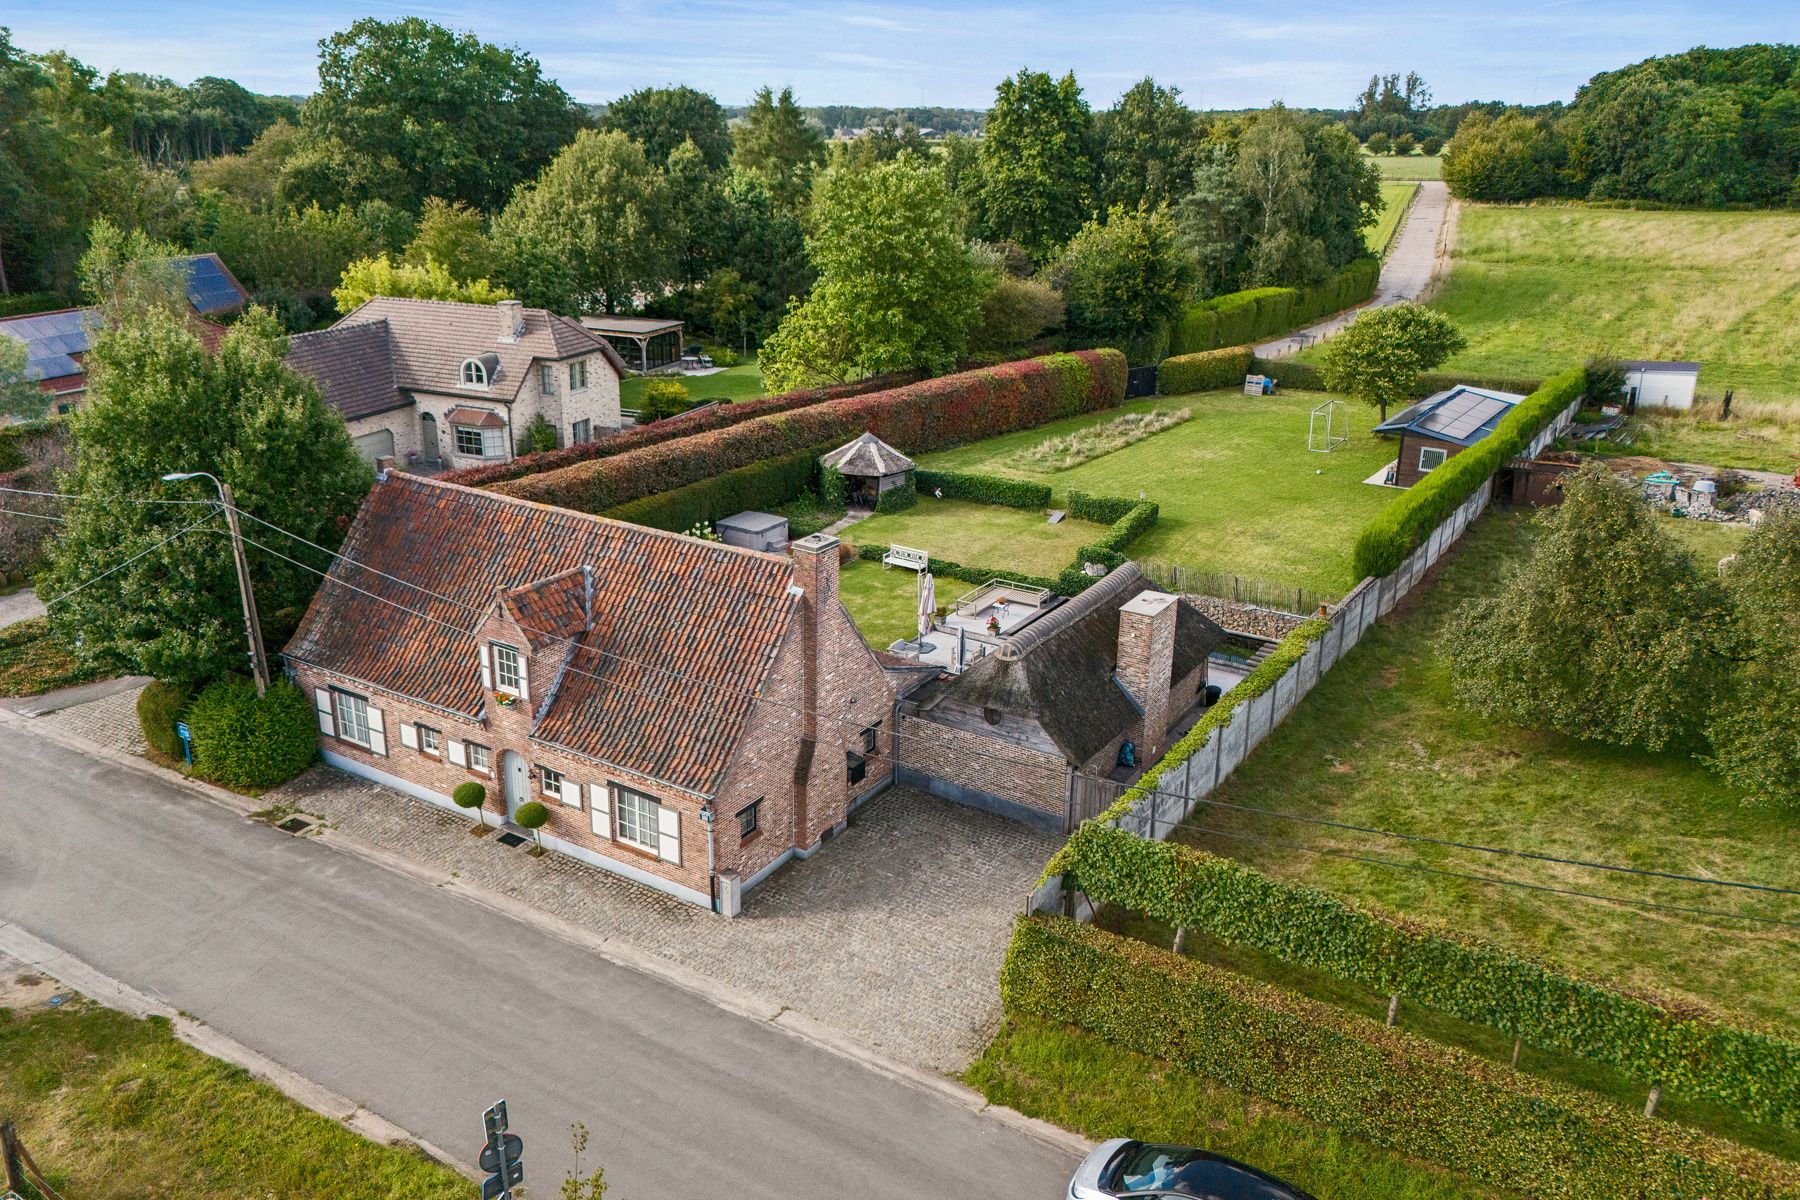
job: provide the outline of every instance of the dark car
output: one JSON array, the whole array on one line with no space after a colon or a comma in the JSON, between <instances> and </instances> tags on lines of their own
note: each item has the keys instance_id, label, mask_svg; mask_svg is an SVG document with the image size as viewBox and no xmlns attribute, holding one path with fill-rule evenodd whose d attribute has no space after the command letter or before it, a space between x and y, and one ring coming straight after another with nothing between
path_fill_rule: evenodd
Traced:
<instances>
[{"instance_id":1,"label":"dark car","mask_svg":"<svg viewBox=\"0 0 1800 1200\"><path fill-rule=\"evenodd\" d=\"M1127 1139L1113 1139L1101 1144L1083 1161L1070 1184L1069 1200L1116 1200L1127 1197L1166 1198L1170 1200L1315 1200L1307 1193L1257 1169L1209 1151L1185 1146L1146 1143Z\"/></svg>"}]
</instances>

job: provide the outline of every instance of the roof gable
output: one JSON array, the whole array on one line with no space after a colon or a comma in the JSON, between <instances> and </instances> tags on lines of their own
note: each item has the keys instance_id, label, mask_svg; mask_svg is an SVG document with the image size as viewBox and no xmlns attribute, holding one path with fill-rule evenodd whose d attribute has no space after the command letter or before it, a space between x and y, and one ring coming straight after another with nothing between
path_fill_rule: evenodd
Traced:
<instances>
[{"instance_id":1,"label":"roof gable","mask_svg":"<svg viewBox=\"0 0 1800 1200\"><path fill-rule=\"evenodd\" d=\"M785 559L393 472L366 498L335 563L285 652L292 658L446 710L474 715L484 706L474 634L503 591L508 617L552 640L575 629L576 578L591 568L592 594L560 683L533 736L587 757L703 795L714 792L755 703L755 695L793 621L792 573Z\"/></svg>"},{"instance_id":2,"label":"roof gable","mask_svg":"<svg viewBox=\"0 0 1800 1200\"><path fill-rule=\"evenodd\" d=\"M1374 427L1373 432L1410 432L1434 439L1464 446L1472 445L1491 433L1508 411L1524 399L1522 395L1466 385L1456 385L1411 405Z\"/></svg>"}]
</instances>

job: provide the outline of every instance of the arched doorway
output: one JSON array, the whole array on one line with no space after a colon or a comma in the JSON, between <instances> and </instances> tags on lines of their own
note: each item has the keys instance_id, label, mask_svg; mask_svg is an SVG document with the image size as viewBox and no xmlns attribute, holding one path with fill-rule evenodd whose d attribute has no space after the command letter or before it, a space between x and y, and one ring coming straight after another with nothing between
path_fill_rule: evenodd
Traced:
<instances>
[{"instance_id":1,"label":"arched doorway","mask_svg":"<svg viewBox=\"0 0 1800 1200\"><path fill-rule=\"evenodd\" d=\"M502 754L501 765L506 817L510 822L518 808L530 798L529 777L525 760L515 752L509 750Z\"/></svg>"},{"instance_id":2,"label":"arched doorway","mask_svg":"<svg viewBox=\"0 0 1800 1200\"><path fill-rule=\"evenodd\" d=\"M438 426L435 416L430 413L425 413L420 416L421 439L421 454L424 461L431 464L441 463L441 455L438 434Z\"/></svg>"}]
</instances>

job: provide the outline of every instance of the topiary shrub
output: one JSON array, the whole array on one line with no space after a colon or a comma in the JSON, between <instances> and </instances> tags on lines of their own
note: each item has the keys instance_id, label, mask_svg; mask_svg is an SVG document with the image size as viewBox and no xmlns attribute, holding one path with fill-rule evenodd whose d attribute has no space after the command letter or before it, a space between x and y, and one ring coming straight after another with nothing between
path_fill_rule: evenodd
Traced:
<instances>
[{"instance_id":1,"label":"topiary shrub","mask_svg":"<svg viewBox=\"0 0 1800 1200\"><path fill-rule=\"evenodd\" d=\"M180 759L185 755L175 727L194 698L194 688L190 685L157 680L146 686L139 694L136 711L145 739L153 749L169 758Z\"/></svg>"},{"instance_id":2,"label":"topiary shrub","mask_svg":"<svg viewBox=\"0 0 1800 1200\"><path fill-rule=\"evenodd\" d=\"M549 812L545 805L537 801L529 801L520 805L511 818L515 824L532 832L534 841L534 853L541 853L542 849L541 837L538 832L547 821Z\"/></svg>"},{"instance_id":3,"label":"topiary shrub","mask_svg":"<svg viewBox=\"0 0 1800 1200\"><path fill-rule=\"evenodd\" d=\"M473 810L478 822L478 829L485 830L486 824L483 809L487 795L486 787L478 781L466 780L456 786L451 795L452 802L464 810Z\"/></svg>"},{"instance_id":4,"label":"topiary shrub","mask_svg":"<svg viewBox=\"0 0 1800 1200\"><path fill-rule=\"evenodd\" d=\"M236 676L210 684L190 705L185 718L192 732L195 771L202 777L237 789L267 789L288 780L312 763L317 753L317 727L312 704L300 690L283 679L272 683L265 696L258 698L253 682Z\"/></svg>"}]
</instances>

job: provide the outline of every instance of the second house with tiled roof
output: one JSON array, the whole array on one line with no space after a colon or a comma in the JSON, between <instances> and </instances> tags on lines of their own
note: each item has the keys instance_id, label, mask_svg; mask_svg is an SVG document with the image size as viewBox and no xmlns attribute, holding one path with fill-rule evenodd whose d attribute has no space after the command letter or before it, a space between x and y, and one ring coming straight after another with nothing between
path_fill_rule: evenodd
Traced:
<instances>
[{"instance_id":1,"label":"second house with tiled roof","mask_svg":"<svg viewBox=\"0 0 1800 1200\"><path fill-rule=\"evenodd\" d=\"M809 854L892 776L893 699L882 667L864 643L838 595L838 539L817 535L795 542L789 559L390 471L378 479L285 655L290 674L314 701L326 761L456 813L451 793L471 779L487 789L486 823L498 825L534 799L550 809L543 845L702 906L732 913L741 895L792 856Z\"/></svg>"},{"instance_id":2,"label":"second house with tiled roof","mask_svg":"<svg viewBox=\"0 0 1800 1200\"><path fill-rule=\"evenodd\" d=\"M457 469L507 461L523 451L525 433L540 416L563 446L596 439L621 428L620 384L625 368L615 349L576 321L511 300L492 305L378 296L362 304L330 328L290 338L287 362L314 380L326 400L341 411L358 448L370 461L389 456L421 469Z\"/></svg>"}]
</instances>

